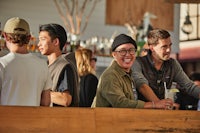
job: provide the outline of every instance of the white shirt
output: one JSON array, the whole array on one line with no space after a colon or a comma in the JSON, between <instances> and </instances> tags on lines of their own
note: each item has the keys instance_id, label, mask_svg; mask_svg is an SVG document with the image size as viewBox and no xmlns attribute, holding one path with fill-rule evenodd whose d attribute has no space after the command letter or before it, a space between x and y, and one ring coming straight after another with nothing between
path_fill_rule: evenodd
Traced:
<instances>
[{"instance_id":1,"label":"white shirt","mask_svg":"<svg viewBox=\"0 0 200 133\"><path fill-rule=\"evenodd\" d=\"M0 104L3 105L10 105L31 106L40 106L41 93L44 90L50 89L52 85L52 81L51 81L46 61L32 54L33 53L25 54L10 53L0 58L0 94L1 92L0 99Z\"/></svg>"}]
</instances>

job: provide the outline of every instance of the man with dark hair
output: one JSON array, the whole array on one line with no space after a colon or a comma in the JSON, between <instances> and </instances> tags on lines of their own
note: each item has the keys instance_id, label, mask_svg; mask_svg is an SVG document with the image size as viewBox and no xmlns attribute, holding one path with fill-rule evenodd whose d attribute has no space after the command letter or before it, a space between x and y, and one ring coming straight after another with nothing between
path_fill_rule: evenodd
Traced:
<instances>
[{"instance_id":1,"label":"man with dark hair","mask_svg":"<svg viewBox=\"0 0 200 133\"><path fill-rule=\"evenodd\" d=\"M53 104L53 106L78 106L78 78L77 71L74 64L66 58L66 54L62 54L62 50L66 43L67 39L67 34L65 30L61 25L55 24L44 24L46 25L41 25L39 31L39 41L38 46L40 51L42 55L47 55L48 61L48 65L52 80L53 80L53 84L51 94L51 101Z\"/></svg>"},{"instance_id":2,"label":"man with dark hair","mask_svg":"<svg viewBox=\"0 0 200 133\"><path fill-rule=\"evenodd\" d=\"M0 105L8 105L29 106L50 106L50 91L52 84L46 61L28 52L27 47L31 37L30 30L28 22L23 19L18 17L14 17L9 19L5 24L3 33L6 43L7 47L10 52L6 55L0 58L0 94L1 92L0 101Z\"/></svg>"},{"instance_id":3,"label":"man with dark hair","mask_svg":"<svg viewBox=\"0 0 200 133\"><path fill-rule=\"evenodd\" d=\"M185 92L199 99L200 97L200 88L192 82L184 72L178 61L175 59L170 58L171 48L172 43L169 32L165 30L161 29L156 29L149 32L147 41L149 46L149 51L147 55L143 57L138 57L133 65L133 73L134 79L136 83L136 86L139 92L139 99L141 99L147 101L158 101L165 98L165 90L171 88L173 82L175 82L180 85L181 88L185 90ZM176 107L178 107L175 103Z\"/></svg>"}]
</instances>

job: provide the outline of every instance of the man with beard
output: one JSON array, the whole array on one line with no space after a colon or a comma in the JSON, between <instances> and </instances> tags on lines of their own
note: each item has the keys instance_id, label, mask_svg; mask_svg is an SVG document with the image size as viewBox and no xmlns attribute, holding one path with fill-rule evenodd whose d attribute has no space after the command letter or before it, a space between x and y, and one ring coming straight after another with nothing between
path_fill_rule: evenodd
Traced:
<instances>
[{"instance_id":1,"label":"man with beard","mask_svg":"<svg viewBox=\"0 0 200 133\"><path fill-rule=\"evenodd\" d=\"M158 101L165 98L165 89L170 89L172 85L173 82L177 82L176 83L181 86L179 87L185 90L185 92L199 99L200 95L200 88L191 81L185 73L182 68L178 61L175 59L170 58L171 49L172 43L169 32L165 30L161 29L156 29L149 32L147 42L149 46L149 50L147 55L143 57L138 57L133 65L133 73L134 79L136 83L136 88L138 89L139 93L139 99L146 101Z\"/></svg>"}]
</instances>

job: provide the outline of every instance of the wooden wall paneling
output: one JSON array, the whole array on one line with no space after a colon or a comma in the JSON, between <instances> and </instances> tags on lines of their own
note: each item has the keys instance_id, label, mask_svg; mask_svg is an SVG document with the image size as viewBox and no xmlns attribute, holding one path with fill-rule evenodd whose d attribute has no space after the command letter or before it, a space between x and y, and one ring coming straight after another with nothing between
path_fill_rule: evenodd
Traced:
<instances>
[{"instance_id":1,"label":"wooden wall paneling","mask_svg":"<svg viewBox=\"0 0 200 133\"><path fill-rule=\"evenodd\" d=\"M161 28L172 31L173 29L174 4L172 3L166 2L163 0L124 0L107 0L106 3L106 24L117 25L123 25L128 21L134 24L138 25L141 21L145 12L147 12L147 11L156 15L157 17L157 19L152 19L152 26L156 28Z\"/></svg>"},{"instance_id":2,"label":"wooden wall paneling","mask_svg":"<svg viewBox=\"0 0 200 133\"><path fill-rule=\"evenodd\" d=\"M129 6L127 4L128 1L126 0L122 2L122 0L107 0L106 7L106 24L118 25L122 25L124 22L126 14L125 14L126 12L124 7L125 7Z\"/></svg>"}]
</instances>

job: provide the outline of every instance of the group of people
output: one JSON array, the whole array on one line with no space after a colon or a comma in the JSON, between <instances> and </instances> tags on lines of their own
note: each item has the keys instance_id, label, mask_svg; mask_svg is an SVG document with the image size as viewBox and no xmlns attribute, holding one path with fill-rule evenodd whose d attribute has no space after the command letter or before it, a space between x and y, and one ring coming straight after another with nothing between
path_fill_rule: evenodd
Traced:
<instances>
[{"instance_id":1,"label":"group of people","mask_svg":"<svg viewBox=\"0 0 200 133\"><path fill-rule=\"evenodd\" d=\"M31 36L29 25L25 19L15 17L8 20L4 27L3 34L8 48L10 52L6 55L0 58L0 105L36 106L52 106L75 107L105 107L162 109L170 109L173 107L177 109L181 106L171 99L165 97L165 88L170 89L173 82L176 82L183 91L199 100L200 96L200 88L185 74L178 61L175 59L170 58L171 47L172 43L170 35L166 30L160 29L156 29L149 32L147 44L148 44L148 50L147 55L140 57L136 57L137 45L135 41L131 37L124 34L117 35L114 40L111 47L113 59L111 63L98 79L95 75L96 67L96 59L93 53L90 49L83 48L79 48L73 53L62 54L62 50L67 40L67 34L65 30L61 25L52 23L41 25L39 29L39 38L38 47L41 54L47 56L48 62L28 52L27 47Z\"/></svg>"},{"instance_id":2,"label":"group of people","mask_svg":"<svg viewBox=\"0 0 200 133\"><path fill-rule=\"evenodd\" d=\"M172 43L170 35L168 31L161 29L154 29L149 32L147 38L148 49L147 55L138 57L136 57L136 53L137 47L136 42L130 37L126 35L122 34L118 35L114 40L112 47L112 55L114 59L110 66L104 71L99 80L96 96L93 102L92 107L113 107L136 108L146 108L169 109L179 109L180 105L171 99L165 97L165 90L171 88L173 82L177 83L184 92L198 100L200 99L200 87L191 80L188 77L184 72L179 63L176 59L170 58L171 49Z\"/></svg>"},{"instance_id":3,"label":"group of people","mask_svg":"<svg viewBox=\"0 0 200 133\"><path fill-rule=\"evenodd\" d=\"M90 107L93 99L96 93L96 88L98 81L97 77L95 75L96 59L93 54L91 50L87 49L78 49L75 53L71 53L63 54L62 50L65 45L67 41L67 34L65 30L61 25L52 23L48 24L41 25L39 28L39 38L38 47L41 54L47 56L47 61L38 57L32 53L28 53L27 46L31 37L29 25L27 21L21 18L17 17L13 17L8 20L5 24L4 28L3 33L9 53L0 58L0 90L1 94L0 99L0 105L34 106L51 106L72 107L76 107L80 106L85 107Z\"/></svg>"}]
</instances>

